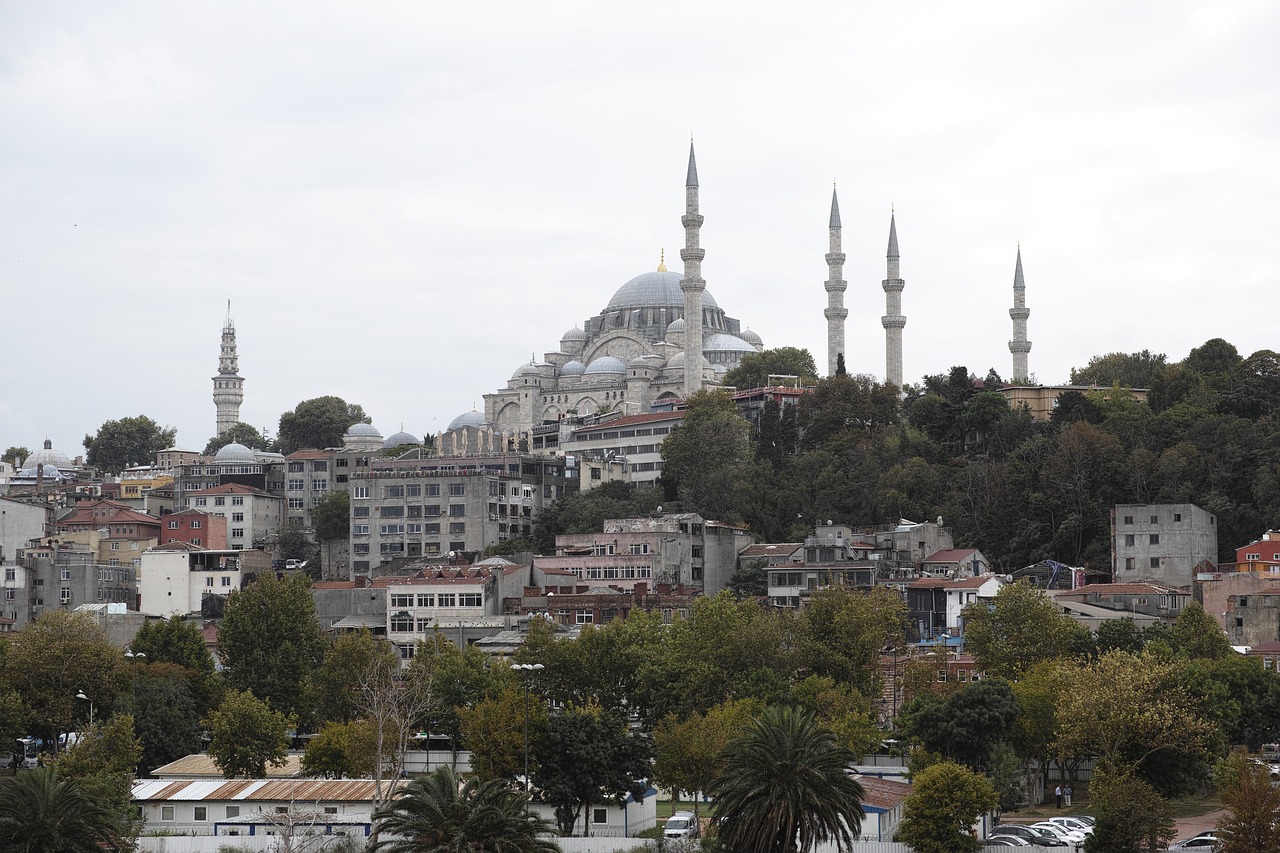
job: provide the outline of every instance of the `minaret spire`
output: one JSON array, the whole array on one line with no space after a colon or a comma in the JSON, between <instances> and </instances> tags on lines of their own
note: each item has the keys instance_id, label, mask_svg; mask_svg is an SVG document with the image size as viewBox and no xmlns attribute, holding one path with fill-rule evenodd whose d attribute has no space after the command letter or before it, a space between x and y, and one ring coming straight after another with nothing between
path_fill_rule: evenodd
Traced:
<instances>
[{"instance_id":1,"label":"minaret spire","mask_svg":"<svg viewBox=\"0 0 1280 853\"><path fill-rule=\"evenodd\" d=\"M1029 382L1028 355L1033 345L1027 338L1027 322L1030 312L1025 303L1025 284L1019 243L1017 254L1013 286L1014 294L1014 303L1009 313L1013 323L1013 338L1009 343L1009 349L1012 355L1012 372L1011 381L1016 384L1024 384Z\"/></svg>"},{"instance_id":2,"label":"minaret spire","mask_svg":"<svg viewBox=\"0 0 1280 853\"><path fill-rule=\"evenodd\" d=\"M829 225L829 250L825 257L829 273L824 286L828 295L828 307L823 311L827 324L828 350L828 376L835 376L840 358L845 353L845 322L848 312L843 303L843 296L848 284L843 279L843 266L846 256L842 251L841 234L841 223L836 189L833 187Z\"/></svg>"},{"instance_id":3,"label":"minaret spire","mask_svg":"<svg viewBox=\"0 0 1280 853\"><path fill-rule=\"evenodd\" d=\"M214 384L213 399L216 409L216 433L222 435L239 421L239 411L243 398L243 378L239 376L235 328L231 315L230 300L228 300L226 317L222 331L218 373L212 380Z\"/></svg>"},{"instance_id":4,"label":"minaret spire","mask_svg":"<svg viewBox=\"0 0 1280 853\"><path fill-rule=\"evenodd\" d=\"M684 265L683 277L680 284L684 299L685 342L684 395L687 399L702 388L703 294L706 284L701 275L701 264L706 252L699 246L700 230L704 218L699 214L699 190L694 147L691 138L686 184L686 211L681 220L685 230L685 247L679 252Z\"/></svg>"},{"instance_id":5,"label":"minaret spire","mask_svg":"<svg viewBox=\"0 0 1280 853\"><path fill-rule=\"evenodd\" d=\"M886 382L893 385L901 391L903 384L903 354L902 331L906 323L906 317L902 315L901 293L906 283L900 276L898 240L896 230L896 213L891 211L891 218L887 257L887 278L881 283L886 295L886 314L882 318L882 324L886 333Z\"/></svg>"}]
</instances>

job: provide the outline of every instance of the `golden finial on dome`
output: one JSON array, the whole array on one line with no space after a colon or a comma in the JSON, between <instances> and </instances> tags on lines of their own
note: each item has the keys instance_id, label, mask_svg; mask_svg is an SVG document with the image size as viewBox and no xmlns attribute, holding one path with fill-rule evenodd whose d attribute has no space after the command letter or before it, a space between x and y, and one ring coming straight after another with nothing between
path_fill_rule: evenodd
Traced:
<instances>
[{"instance_id":1,"label":"golden finial on dome","mask_svg":"<svg viewBox=\"0 0 1280 853\"><path fill-rule=\"evenodd\" d=\"M660 263L657 269L658 272L668 272L667 268L665 264L665 248L660 249Z\"/></svg>"}]
</instances>

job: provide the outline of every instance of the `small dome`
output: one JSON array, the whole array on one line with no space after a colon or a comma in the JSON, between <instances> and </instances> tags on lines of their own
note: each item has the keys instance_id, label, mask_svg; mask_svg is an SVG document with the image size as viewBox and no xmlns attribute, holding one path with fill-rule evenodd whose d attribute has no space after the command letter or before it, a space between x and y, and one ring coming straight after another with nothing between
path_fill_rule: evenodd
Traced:
<instances>
[{"instance_id":1,"label":"small dome","mask_svg":"<svg viewBox=\"0 0 1280 853\"><path fill-rule=\"evenodd\" d=\"M740 338L758 349L763 347L763 342L760 336L749 328L741 333Z\"/></svg>"},{"instance_id":2,"label":"small dome","mask_svg":"<svg viewBox=\"0 0 1280 853\"><path fill-rule=\"evenodd\" d=\"M588 338L587 333L583 330L575 326L575 327L564 333L561 339L561 343L578 342L585 342Z\"/></svg>"},{"instance_id":3,"label":"small dome","mask_svg":"<svg viewBox=\"0 0 1280 853\"><path fill-rule=\"evenodd\" d=\"M666 334L679 333L683 333L685 330L685 322L683 318L678 318L669 324L666 330Z\"/></svg>"},{"instance_id":4,"label":"small dome","mask_svg":"<svg viewBox=\"0 0 1280 853\"><path fill-rule=\"evenodd\" d=\"M483 413L472 410L472 411L462 414L453 419L449 425L448 429L450 431L464 427L482 428L489 425Z\"/></svg>"},{"instance_id":5,"label":"small dome","mask_svg":"<svg viewBox=\"0 0 1280 853\"><path fill-rule=\"evenodd\" d=\"M540 373L538 365L532 361L523 364L515 370L512 375L512 379L519 379L528 376L536 376Z\"/></svg>"},{"instance_id":6,"label":"small dome","mask_svg":"<svg viewBox=\"0 0 1280 853\"><path fill-rule=\"evenodd\" d=\"M72 462L66 454L52 448L51 440L45 439L43 448L30 454L22 464L22 468L34 470L38 464L44 464L47 470L48 466L54 466L58 468L67 468L72 466Z\"/></svg>"},{"instance_id":7,"label":"small dome","mask_svg":"<svg viewBox=\"0 0 1280 853\"><path fill-rule=\"evenodd\" d=\"M683 368L685 363L685 353L682 351L677 353L669 359L666 365L667 368ZM707 368L711 367L710 363L704 355L701 359L702 367Z\"/></svg>"},{"instance_id":8,"label":"small dome","mask_svg":"<svg viewBox=\"0 0 1280 853\"><path fill-rule=\"evenodd\" d=\"M346 433L347 436L358 437L373 437L382 438L381 434L373 425L360 422L350 425Z\"/></svg>"},{"instance_id":9,"label":"small dome","mask_svg":"<svg viewBox=\"0 0 1280 853\"><path fill-rule=\"evenodd\" d=\"M234 442L223 446L215 453L215 463L256 463L257 461L254 451L244 445Z\"/></svg>"},{"instance_id":10,"label":"small dome","mask_svg":"<svg viewBox=\"0 0 1280 853\"><path fill-rule=\"evenodd\" d=\"M629 367L636 368L651 368L656 366L655 361L655 356L645 354L634 357L629 364Z\"/></svg>"},{"instance_id":11,"label":"small dome","mask_svg":"<svg viewBox=\"0 0 1280 853\"><path fill-rule=\"evenodd\" d=\"M684 308L684 295L679 285L684 276L680 273L664 271L655 271L642 274L629 280L618 289L608 304L606 311L621 310L635 308ZM702 295L703 307L715 309L719 307L709 291L704 290Z\"/></svg>"},{"instance_id":12,"label":"small dome","mask_svg":"<svg viewBox=\"0 0 1280 853\"><path fill-rule=\"evenodd\" d=\"M626 370L626 365L618 358L611 356L602 356L590 362L585 371L585 375L616 374L625 374Z\"/></svg>"},{"instance_id":13,"label":"small dome","mask_svg":"<svg viewBox=\"0 0 1280 853\"><path fill-rule=\"evenodd\" d=\"M703 342L703 352L711 351L753 353L757 352L756 348L744 340L733 335L721 333L708 336Z\"/></svg>"},{"instance_id":14,"label":"small dome","mask_svg":"<svg viewBox=\"0 0 1280 853\"><path fill-rule=\"evenodd\" d=\"M575 360L571 360L563 365L560 371L562 377L577 377L583 375L587 368L581 361Z\"/></svg>"},{"instance_id":15,"label":"small dome","mask_svg":"<svg viewBox=\"0 0 1280 853\"><path fill-rule=\"evenodd\" d=\"M390 449L410 445L416 445L421 444L421 440L417 437L406 432L401 431L394 434L387 438L383 443L384 449Z\"/></svg>"}]
</instances>

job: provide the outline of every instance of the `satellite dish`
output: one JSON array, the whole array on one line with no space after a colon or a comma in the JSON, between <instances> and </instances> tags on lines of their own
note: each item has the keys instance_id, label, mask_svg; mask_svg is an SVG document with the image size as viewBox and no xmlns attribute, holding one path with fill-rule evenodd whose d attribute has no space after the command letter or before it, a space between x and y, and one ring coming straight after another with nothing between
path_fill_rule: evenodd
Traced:
<instances>
[{"instance_id":1,"label":"satellite dish","mask_svg":"<svg viewBox=\"0 0 1280 853\"><path fill-rule=\"evenodd\" d=\"M450 550L447 555L449 558L453 558L456 556L456 552L452 550Z\"/></svg>"},{"instance_id":2,"label":"satellite dish","mask_svg":"<svg viewBox=\"0 0 1280 853\"><path fill-rule=\"evenodd\" d=\"M827 523L828 526L831 526L833 523L832 519L828 519L826 523Z\"/></svg>"}]
</instances>

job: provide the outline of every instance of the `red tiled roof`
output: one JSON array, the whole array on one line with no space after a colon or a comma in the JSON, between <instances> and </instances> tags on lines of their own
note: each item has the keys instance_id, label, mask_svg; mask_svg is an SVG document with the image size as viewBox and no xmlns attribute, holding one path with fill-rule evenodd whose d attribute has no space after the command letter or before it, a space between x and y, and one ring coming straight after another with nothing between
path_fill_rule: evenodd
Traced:
<instances>
[{"instance_id":1,"label":"red tiled roof","mask_svg":"<svg viewBox=\"0 0 1280 853\"><path fill-rule=\"evenodd\" d=\"M863 804L886 810L890 810L902 803L912 791L912 786L907 783L893 781L871 776L860 776L857 781L862 785L864 792Z\"/></svg>"},{"instance_id":2,"label":"red tiled roof","mask_svg":"<svg viewBox=\"0 0 1280 853\"><path fill-rule=\"evenodd\" d=\"M327 459L332 454L328 451L320 450L300 450L290 454L285 458L290 459L306 460L311 459Z\"/></svg>"},{"instance_id":3,"label":"red tiled roof","mask_svg":"<svg viewBox=\"0 0 1280 853\"><path fill-rule=\"evenodd\" d=\"M1124 594L1155 595L1178 594L1179 590L1148 583L1099 583L1090 584L1068 591L1061 591L1070 593L1107 594Z\"/></svg>"},{"instance_id":4,"label":"red tiled roof","mask_svg":"<svg viewBox=\"0 0 1280 853\"><path fill-rule=\"evenodd\" d=\"M945 585L945 589L975 589L981 587L993 579L995 575L983 575L978 577L948 580Z\"/></svg>"},{"instance_id":5,"label":"red tiled roof","mask_svg":"<svg viewBox=\"0 0 1280 853\"><path fill-rule=\"evenodd\" d=\"M922 561L925 563L944 563L959 562L967 559L978 551L975 549L951 549L939 551L927 557Z\"/></svg>"},{"instance_id":6,"label":"red tiled roof","mask_svg":"<svg viewBox=\"0 0 1280 853\"><path fill-rule=\"evenodd\" d=\"M311 583L311 589L353 589L357 586L354 581L315 581Z\"/></svg>"},{"instance_id":7,"label":"red tiled roof","mask_svg":"<svg viewBox=\"0 0 1280 853\"><path fill-rule=\"evenodd\" d=\"M948 586L948 579L942 578L923 578L914 580L907 584L907 589L919 589L942 588Z\"/></svg>"},{"instance_id":8,"label":"red tiled roof","mask_svg":"<svg viewBox=\"0 0 1280 853\"><path fill-rule=\"evenodd\" d=\"M1250 647L1250 654L1257 653L1271 653L1280 652L1280 641L1269 641L1264 643L1258 644Z\"/></svg>"}]
</instances>

